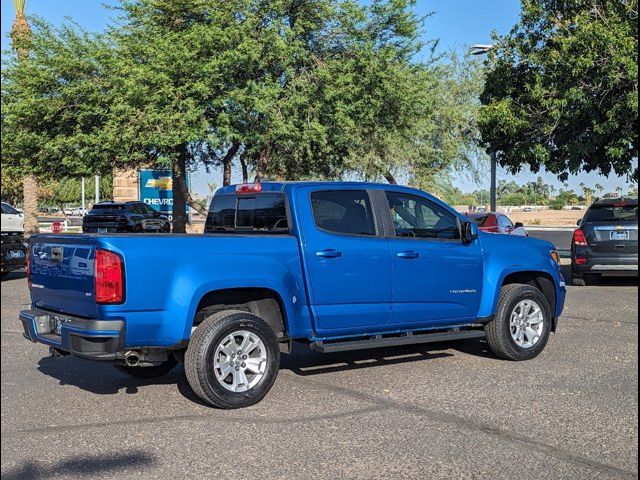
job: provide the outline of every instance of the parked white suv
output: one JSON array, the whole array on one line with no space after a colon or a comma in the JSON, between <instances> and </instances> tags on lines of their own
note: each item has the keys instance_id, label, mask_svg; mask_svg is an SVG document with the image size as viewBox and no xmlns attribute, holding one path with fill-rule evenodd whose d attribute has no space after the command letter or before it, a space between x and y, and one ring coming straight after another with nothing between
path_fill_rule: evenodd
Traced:
<instances>
[{"instance_id":1,"label":"parked white suv","mask_svg":"<svg viewBox=\"0 0 640 480\"><path fill-rule=\"evenodd\" d=\"M3 202L1 204L1 232L24 232L24 217L22 213L12 206L7 203Z\"/></svg>"}]
</instances>

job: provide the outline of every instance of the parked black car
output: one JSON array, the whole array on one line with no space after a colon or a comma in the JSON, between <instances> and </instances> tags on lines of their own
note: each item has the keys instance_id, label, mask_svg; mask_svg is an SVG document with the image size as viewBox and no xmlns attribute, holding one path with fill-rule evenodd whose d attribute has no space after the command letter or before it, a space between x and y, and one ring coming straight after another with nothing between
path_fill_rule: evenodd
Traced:
<instances>
[{"instance_id":1,"label":"parked black car","mask_svg":"<svg viewBox=\"0 0 640 480\"><path fill-rule=\"evenodd\" d=\"M0 261L1 265L0 274L3 278L10 271L26 267L26 245L23 234L20 232L1 232L1 250Z\"/></svg>"},{"instance_id":2,"label":"parked black car","mask_svg":"<svg viewBox=\"0 0 640 480\"><path fill-rule=\"evenodd\" d=\"M148 232L170 232L170 224L168 218L156 211L151 207L142 202L136 201L130 202L102 202L94 205L90 212L83 217L83 233L104 233L127 232L137 233Z\"/></svg>"},{"instance_id":3,"label":"parked black car","mask_svg":"<svg viewBox=\"0 0 640 480\"><path fill-rule=\"evenodd\" d=\"M637 198L618 198L599 200L589 207L583 219L578 222L578 229L574 232L571 249L573 280L574 285L586 285L593 276L638 276L638 205Z\"/></svg>"}]
</instances>

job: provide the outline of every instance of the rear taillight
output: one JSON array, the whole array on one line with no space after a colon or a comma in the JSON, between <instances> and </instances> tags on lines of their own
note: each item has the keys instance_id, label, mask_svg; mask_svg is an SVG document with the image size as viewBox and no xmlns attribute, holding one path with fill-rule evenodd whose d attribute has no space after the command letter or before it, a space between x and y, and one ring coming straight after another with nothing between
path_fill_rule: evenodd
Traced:
<instances>
[{"instance_id":1,"label":"rear taillight","mask_svg":"<svg viewBox=\"0 0 640 480\"><path fill-rule=\"evenodd\" d=\"M124 271L122 259L118 254L107 250L97 249L95 255L95 294L96 302L100 304L112 304L123 303L124 299Z\"/></svg>"},{"instance_id":2,"label":"rear taillight","mask_svg":"<svg viewBox=\"0 0 640 480\"><path fill-rule=\"evenodd\" d=\"M574 231L573 238L573 244L579 246L588 246L588 242L587 241L584 233L582 229L578 229Z\"/></svg>"}]
</instances>

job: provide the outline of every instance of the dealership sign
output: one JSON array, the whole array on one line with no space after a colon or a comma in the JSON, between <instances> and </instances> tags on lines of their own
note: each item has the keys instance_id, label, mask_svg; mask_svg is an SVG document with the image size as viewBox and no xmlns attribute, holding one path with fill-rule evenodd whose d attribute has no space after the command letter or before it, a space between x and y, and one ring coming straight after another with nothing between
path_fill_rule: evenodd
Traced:
<instances>
[{"instance_id":1,"label":"dealership sign","mask_svg":"<svg viewBox=\"0 0 640 480\"><path fill-rule=\"evenodd\" d=\"M169 170L139 170L139 199L159 212L171 217L173 210L173 197L172 172ZM187 175L187 185L189 185L189 178Z\"/></svg>"}]
</instances>

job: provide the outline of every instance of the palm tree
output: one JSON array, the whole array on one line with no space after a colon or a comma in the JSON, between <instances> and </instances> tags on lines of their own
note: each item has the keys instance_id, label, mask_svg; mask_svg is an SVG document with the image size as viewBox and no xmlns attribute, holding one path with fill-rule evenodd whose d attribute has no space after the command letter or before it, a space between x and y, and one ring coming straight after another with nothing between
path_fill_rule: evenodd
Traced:
<instances>
[{"instance_id":1,"label":"palm tree","mask_svg":"<svg viewBox=\"0 0 640 480\"><path fill-rule=\"evenodd\" d=\"M604 190L604 188L601 184L597 183L596 182L595 189L596 189L598 193L598 197L601 197Z\"/></svg>"},{"instance_id":2,"label":"palm tree","mask_svg":"<svg viewBox=\"0 0 640 480\"><path fill-rule=\"evenodd\" d=\"M38 183L36 177L32 174L27 174L22 178L23 194L24 230L26 236L38 232L37 210L38 204ZM13 0L16 15L12 27L11 36L12 42L15 48L20 61L25 61L28 56L28 51L24 45L24 41L29 37L31 31L25 15L26 0Z\"/></svg>"}]
</instances>

